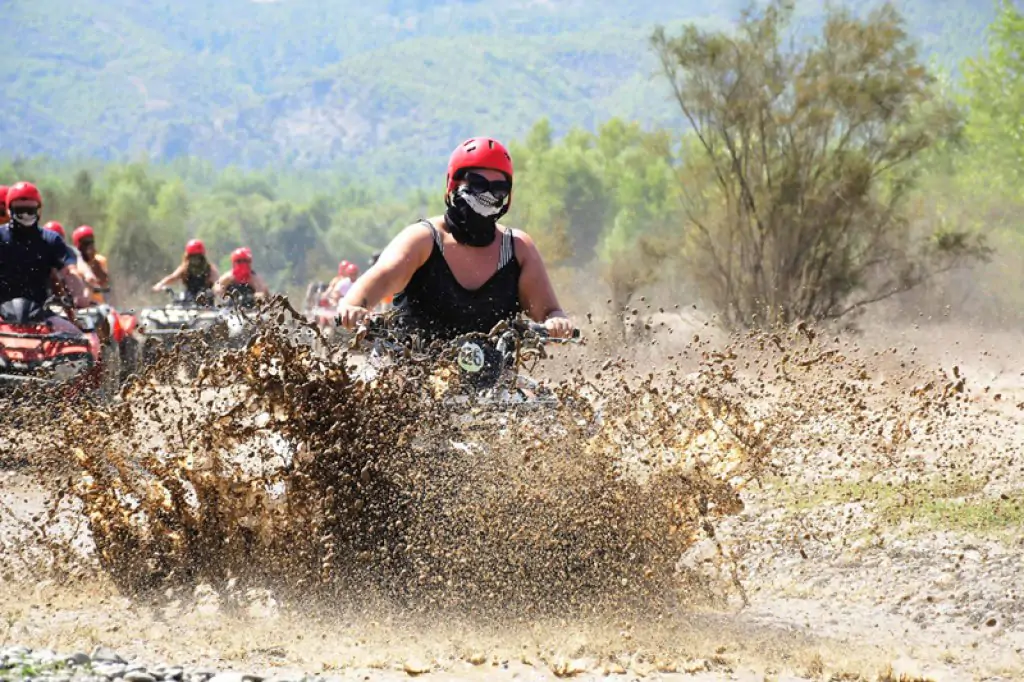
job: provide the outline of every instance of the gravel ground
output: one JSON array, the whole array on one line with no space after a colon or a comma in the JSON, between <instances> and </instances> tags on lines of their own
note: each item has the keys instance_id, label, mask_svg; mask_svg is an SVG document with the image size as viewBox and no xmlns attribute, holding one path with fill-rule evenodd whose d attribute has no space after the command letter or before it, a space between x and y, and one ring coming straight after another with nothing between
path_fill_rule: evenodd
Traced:
<instances>
[{"instance_id":1,"label":"gravel ground","mask_svg":"<svg viewBox=\"0 0 1024 682\"><path fill-rule=\"evenodd\" d=\"M793 680L904 680L1024 680L1024 533L1018 512L1024 479L1018 456L1024 449L1021 402L1024 386L1016 368L1016 337L988 338L983 346L966 333L945 336L924 328L904 333L897 339L904 351L876 356L865 395L904 399L907 388L895 380L908 356L923 356L948 371L956 364L969 377L973 392L967 408L948 415L934 435L915 422L909 426L919 440L884 461L863 455L864 433L827 432L830 425L801 421L805 433L827 435L812 447L782 454L774 476L742 492L746 510L721 524L716 537L735 558L735 566L723 565L714 542L698 543L682 561L725 585L737 576L749 601L743 606L737 593L727 606L651 615L651 622L579 647L571 634L579 624L559 623L526 637L498 632L489 637L420 630L403 643L401 634L379 636L389 625L355 620L338 632L291 616L257 612L240 619L196 618L187 608L166 619L124 600L66 596L57 588L4 590L0 575L0 679L234 682L285 680L497 679L506 680L578 679ZM0 477L0 500L27 516L37 511L39 493L16 474ZM951 472L971 480L969 490L948 489ZM664 659L642 653L659 647L674 654ZM882 348L892 335L872 341Z\"/></svg>"}]
</instances>

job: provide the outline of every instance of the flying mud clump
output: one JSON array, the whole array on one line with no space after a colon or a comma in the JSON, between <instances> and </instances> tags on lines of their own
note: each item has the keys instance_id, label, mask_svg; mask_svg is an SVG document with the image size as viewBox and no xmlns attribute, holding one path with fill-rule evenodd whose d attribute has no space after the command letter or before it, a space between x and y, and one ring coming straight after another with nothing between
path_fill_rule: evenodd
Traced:
<instances>
[{"instance_id":1,"label":"flying mud clump","mask_svg":"<svg viewBox=\"0 0 1024 682\"><path fill-rule=\"evenodd\" d=\"M229 350L191 342L188 359L169 353L105 407L81 403L49 428L55 434L49 460L74 458L56 505L84 517L92 546L76 560L105 572L125 593L143 595L180 587L242 585L272 589L279 598L329 603L384 599L410 609L452 608L519 615L566 614L652 604L681 596L680 556L701 537L713 533L712 519L740 511L739 489L757 475L771 447L771 430L719 394L705 375L614 382L612 390L584 389L581 381L562 381L559 405L487 416L438 397L444 367L386 367L369 383L355 379L348 354L296 340L295 325L265 324L244 348Z\"/></svg>"}]
</instances>

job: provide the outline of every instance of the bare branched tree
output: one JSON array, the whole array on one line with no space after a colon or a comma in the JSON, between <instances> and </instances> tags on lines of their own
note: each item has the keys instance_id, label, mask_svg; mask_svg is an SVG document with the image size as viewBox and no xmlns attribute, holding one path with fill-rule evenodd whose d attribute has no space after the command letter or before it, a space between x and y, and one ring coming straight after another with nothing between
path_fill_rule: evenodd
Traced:
<instances>
[{"instance_id":1,"label":"bare branched tree","mask_svg":"<svg viewBox=\"0 0 1024 682\"><path fill-rule=\"evenodd\" d=\"M735 33L707 32L692 26L673 38L658 28L651 40L695 143L688 147L696 152L683 159L683 175L692 180L698 167L708 181L682 191L688 222L688 262L704 291L731 325L787 323L797 319L835 319L926 282L932 276L987 253L983 244L966 233L943 227L923 236L912 233L900 209L915 178L915 158L938 141L956 135L961 123L958 110L936 94L932 78L921 64L896 11L887 5L860 21L840 9L830 12L820 38L802 47L784 37L792 11L792 4L777 0L762 10L746 10Z\"/></svg>"}]
</instances>

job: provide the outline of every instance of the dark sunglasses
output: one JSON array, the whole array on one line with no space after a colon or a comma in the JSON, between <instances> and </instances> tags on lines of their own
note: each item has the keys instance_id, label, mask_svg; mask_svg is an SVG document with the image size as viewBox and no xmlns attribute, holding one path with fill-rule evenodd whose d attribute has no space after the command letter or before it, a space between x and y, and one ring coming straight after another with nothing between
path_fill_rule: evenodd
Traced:
<instances>
[{"instance_id":1,"label":"dark sunglasses","mask_svg":"<svg viewBox=\"0 0 1024 682\"><path fill-rule=\"evenodd\" d=\"M489 180L484 176L474 172L467 172L463 178L471 191L479 194L489 192L498 197L504 197L509 195L512 187L512 183L505 179L499 180Z\"/></svg>"},{"instance_id":2,"label":"dark sunglasses","mask_svg":"<svg viewBox=\"0 0 1024 682\"><path fill-rule=\"evenodd\" d=\"M252 261L249 259L238 259L233 261L233 263L238 264L251 264Z\"/></svg>"}]
</instances>

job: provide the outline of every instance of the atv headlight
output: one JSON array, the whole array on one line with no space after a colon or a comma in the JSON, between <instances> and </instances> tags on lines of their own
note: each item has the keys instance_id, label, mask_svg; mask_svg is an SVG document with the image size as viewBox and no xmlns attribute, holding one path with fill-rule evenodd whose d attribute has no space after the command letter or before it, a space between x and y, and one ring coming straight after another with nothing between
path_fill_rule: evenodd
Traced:
<instances>
[{"instance_id":1,"label":"atv headlight","mask_svg":"<svg viewBox=\"0 0 1024 682\"><path fill-rule=\"evenodd\" d=\"M485 364L485 357L483 349L477 344L468 341L463 344L459 350L458 361L459 366L464 370L471 373L476 373L482 370Z\"/></svg>"}]
</instances>

